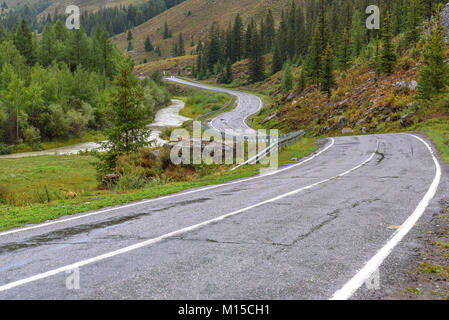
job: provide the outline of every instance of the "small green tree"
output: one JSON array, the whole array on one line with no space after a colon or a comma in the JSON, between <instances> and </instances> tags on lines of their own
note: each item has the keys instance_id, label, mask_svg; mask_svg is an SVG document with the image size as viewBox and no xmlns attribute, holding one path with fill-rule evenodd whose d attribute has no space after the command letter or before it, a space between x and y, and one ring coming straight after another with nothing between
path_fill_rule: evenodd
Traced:
<instances>
[{"instance_id":1,"label":"small green tree","mask_svg":"<svg viewBox=\"0 0 449 320\"><path fill-rule=\"evenodd\" d=\"M334 72L334 57L332 49L330 45L328 44L324 53L322 57L322 63L320 73L320 88L323 92L327 92L329 98L331 94L331 90L336 84Z\"/></svg>"},{"instance_id":2,"label":"small green tree","mask_svg":"<svg viewBox=\"0 0 449 320\"><path fill-rule=\"evenodd\" d=\"M145 41L144 46L146 52L150 52L154 50L154 48L153 47L150 39L149 36L147 36Z\"/></svg>"},{"instance_id":3,"label":"small green tree","mask_svg":"<svg viewBox=\"0 0 449 320\"><path fill-rule=\"evenodd\" d=\"M433 28L424 48L424 58L423 65L419 74L418 97L424 99L429 99L434 95L442 93L445 88L449 85L449 67L445 60L447 47L445 43L445 34L439 18L435 18Z\"/></svg>"},{"instance_id":4,"label":"small green tree","mask_svg":"<svg viewBox=\"0 0 449 320\"><path fill-rule=\"evenodd\" d=\"M133 35L130 29L127 34L127 40L129 41L133 40Z\"/></svg>"},{"instance_id":5,"label":"small green tree","mask_svg":"<svg viewBox=\"0 0 449 320\"><path fill-rule=\"evenodd\" d=\"M284 93L290 91L293 87L293 78L292 69L290 63L286 63L284 67L283 77L282 82L282 90Z\"/></svg>"},{"instance_id":6,"label":"small green tree","mask_svg":"<svg viewBox=\"0 0 449 320\"><path fill-rule=\"evenodd\" d=\"M133 46L131 41L129 41L127 50L128 52L133 50Z\"/></svg>"},{"instance_id":7,"label":"small green tree","mask_svg":"<svg viewBox=\"0 0 449 320\"><path fill-rule=\"evenodd\" d=\"M107 138L107 142L103 143L103 147L108 151L104 154L100 156L99 173L104 174L110 172L114 169L117 156L133 151L150 144L149 138L150 132L147 126L148 122L148 116L143 105L144 98L142 89L135 78L132 71L132 64L126 60L121 65L118 75L115 79L108 112L109 119L111 126L106 132Z\"/></svg>"}]
</instances>

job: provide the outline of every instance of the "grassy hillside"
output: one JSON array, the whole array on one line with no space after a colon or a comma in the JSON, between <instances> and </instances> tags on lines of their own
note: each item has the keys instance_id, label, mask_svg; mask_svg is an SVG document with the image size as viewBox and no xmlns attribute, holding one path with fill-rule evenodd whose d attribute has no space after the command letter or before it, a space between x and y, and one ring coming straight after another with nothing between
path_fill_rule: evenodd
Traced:
<instances>
[{"instance_id":1,"label":"grassy hillside","mask_svg":"<svg viewBox=\"0 0 449 320\"><path fill-rule=\"evenodd\" d=\"M67 6L71 5L75 5L79 7L83 11L95 11L102 7L112 7L116 6L134 4L143 3L147 0L55 0L52 5L47 8L42 14L45 16L49 13L53 14L57 10L58 13L64 13Z\"/></svg>"},{"instance_id":2,"label":"grassy hillside","mask_svg":"<svg viewBox=\"0 0 449 320\"><path fill-rule=\"evenodd\" d=\"M206 37L210 26L215 23L223 27L228 25L235 17L239 12L245 24L253 16L258 22L269 8L272 10L276 20L280 15L281 9L287 7L290 1L286 0L228 0L224 1L214 0L187 0L156 17L137 27L133 31L133 46L134 50L130 53L135 60L137 64L141 63L145 57L150 61L158 59L157 55L153 53L149 54L144 51L144 43L146 36L150 36L154 46L161 46L163 57L168 57L170 53L170 47L181 31L184 36L186 47L186 53L190 52L191 37L195 38L193 43L197 43L198 39ZM114 42L118 45L121 50L126 51L128 46L127 34L120 34L113 38ZM174 38L163 40L163 34L164 24L166 20ZM190 10L191 15L187 15Z\"/></svg>"}]
</instances>

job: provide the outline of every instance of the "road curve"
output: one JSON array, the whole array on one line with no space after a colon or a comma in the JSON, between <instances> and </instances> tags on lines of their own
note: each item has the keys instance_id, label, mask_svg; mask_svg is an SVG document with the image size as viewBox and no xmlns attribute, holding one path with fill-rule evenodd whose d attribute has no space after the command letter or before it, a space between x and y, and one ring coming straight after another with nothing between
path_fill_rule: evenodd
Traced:
<instances>
[{"instance_id":1,"label":"road curve","mask_svg":"<svg viewBox=\"0 0 449 320\"><path fill-rule=\"evenodd\" d=\"M210 121L209 126L216 130L223 132L227 129L230 134L240 135L245 134L254 134L257 132L247 124L247 119L252 115L258 112L263 106L262 100L257 96L252 94L234 90L210 86L195 82L184 80L173 76L164 78L165 80L177 83L195 87L206 90L225 93L236 96L237 98L237 104L235 108L229 111L221 113Z\"/></svg>"},{"instance_id":2,"label":"road curve","mask_svg":"<svg viewBox=\"0 0 449 320\"><path fill-rule=\"evenodd\" d=\"M199 299L329 299L346 284L393 238L397 231L388 227L404 224L426 197L436 177L435 163L426 145L414 136L402 134L337 137L307 160L281 169L275 174L244 179L221 185L190 190L174 195L95 212L68 217L46 224L0 233L0 299ZM438 201L447 188L445 181L417 224L424 223L439 208ZM79 271L80 287L76 290L67 289L67 284L77 267ZM401 244L413 245L413 241L406 239ZM387 276L382 269L380 277Z\"/></svg>"}]
</instances>

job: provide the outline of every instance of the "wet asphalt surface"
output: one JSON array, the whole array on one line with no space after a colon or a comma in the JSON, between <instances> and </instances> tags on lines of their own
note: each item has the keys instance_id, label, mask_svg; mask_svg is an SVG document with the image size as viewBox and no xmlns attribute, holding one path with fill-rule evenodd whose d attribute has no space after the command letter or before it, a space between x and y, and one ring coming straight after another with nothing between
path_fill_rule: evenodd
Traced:
<instances>
[{"instance_id":1,"label":"wet asphalt surface","mask_svg":"<svg viewBox=\"0 0 449 320\"><path fill-rule=\"evenodd\" d=\"M240 134L253 134L256 132L247 123L246 121L249 116L259 111L263 106L262 100L258 97L252 94L234 90L210 86L195 82L188 81L174 77L167 77L165 80L174 82L199 88L206 90L225 93L236 96L237 98L237 104L235 108L229 111L222 113L210 121L209 126L212 128L223 132L227 130L231 133Z\"/></svg>"},{"instance_id":2,"label":"wet asphalt surface","mask_svg":"<svg viewBox=\"0 0 449 320\"><path fill-rule=\"evenodd\" d=\"M434 179L435 169L431 156L425 146L415 138L402 134L344 137L335 138L335 144L311 161L274 175L259 177L185 195L181 193L171 198L152 201L70 221L0 236L0 286L132 245L221 216L335 176L359 165L374 154L379 140L379 149L370 162L348 174L287 197L243 211L235 215L190 231L184 232L138 249L82 266L79 271L80 289L68 290L65 284L69 275L63 272L0 292L0 299L316 299L328 299L350 279L386 243L396 230L387 228L392 225L401 225L416 208ZM395 274L416 240L413 229L382 266L381 276ZM438 200L447 194L447 167L444 167L440 188L419 223L426 223L438 207ZM361 289L354 297L362 299L369 295Z\"/></svg>"}]
</instances>

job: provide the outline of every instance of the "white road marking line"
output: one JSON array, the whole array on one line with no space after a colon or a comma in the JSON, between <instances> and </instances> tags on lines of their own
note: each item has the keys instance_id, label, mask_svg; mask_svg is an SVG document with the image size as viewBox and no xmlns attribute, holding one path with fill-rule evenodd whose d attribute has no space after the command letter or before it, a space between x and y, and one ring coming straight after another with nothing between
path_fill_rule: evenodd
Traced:
<instances>
[{"instance_id":1,"label":"white road marking line","mask_svg":"<svg viewBox=\"0 0 449 320\"><path fill-rule=\"evenodd\" d=\"M346 300L350 298L370 277L379 267L397 245L413 227L425 211L429 203L432 199L437 191L441 176L441 168L437 159L431 147L426 141L419 137L411 134L406 134L419 140L426 146L430 153L434 162L436 169L435 177L427 192L415 210L394 234L384 247L381 248L365 265L362 269L339 290L331 297L331 300Z\"/></svg>"},{"instance_id":2,"label":"white road marking line","mask_svg":"<svg viewBox=\"0 0 449 320\"><path fill-rule=\"evenodd\" d=\"M222 184L214 185L207 187L165 196L136 202L129 204L106 209L93 212L82 215L78 215L70 218L48 222L18 229L16 229L0 233L0 237L20 232L22 232L45 227L62 223L69 222L88 217L100 214L145 204L152 202L169 199L186 195L210 190L231 185L243 183L271 175L277 174L301 165L310 161L317 157L335 145L335 139L331 138L331 143L320 151L310 156L298 163L270 173L236 181Z\"/></svg>"},{"instance_id":3,"label":"white road marking line","mask_svg":"<svg viewBox=\"0 0 449 320\"><path fill-rule=\"evenodd\" d=\"M158 237L154 238L114 251L81 261L55 269L13 282L0 286L0 292L4 291L58 274L67 271L71 270L109 258L122 254L127 253L152 244L160 242L165 239L199 229L207 225L221 221L227 218L241 213L287 197L312 188L319 185L344 176L360 168L370 161L375 155L378 150L379 145L379 141L378 139L376 150L370 157L355 167L335 176L298 189L289 192L281 195L241 209L232 212L194 225L171 232Z\"/></svg>"}]
</instances>

